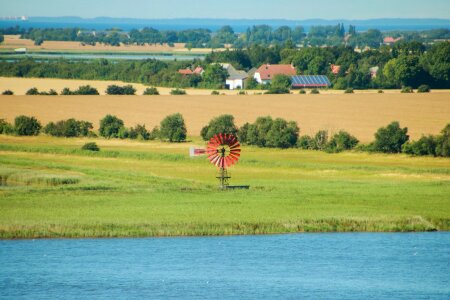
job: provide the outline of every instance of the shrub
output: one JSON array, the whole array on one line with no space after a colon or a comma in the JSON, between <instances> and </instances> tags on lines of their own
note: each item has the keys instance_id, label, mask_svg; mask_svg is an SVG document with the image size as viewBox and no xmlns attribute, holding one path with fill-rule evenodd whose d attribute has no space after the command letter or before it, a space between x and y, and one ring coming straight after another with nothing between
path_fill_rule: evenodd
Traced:
<instances>
[{"instance_id":1,"label":"shrub","mask_svg":"<svg viewBox=\"0 0 450 300\"><path fill-rule=\"evenodd\" d=\"M94 142L90 142L85 144L84 144L81 149L83 150L92 151L100 151L100 149L96 143Z\"/></svg>"},{"instance_id":2,"label":"shrub","mask_svg":"<svg viewBox=\"0 0 450 300\"><path fill-rule=\"evenodd\" d=\"M252 124L245 124L239 131L239 136L242 142L252 145L255 145L261 147L266 147L287 148L295 146L297 142L299 130L296 122L288 122L280 118L274 120L269 116L265 117L260 117Z\"/></svg>"},{"instance_id":3,"label":"shrub","mask_svg":"<svg viewBox=\"0 0 450 300\"><path fill-rule=\"evenodd\" d=\"M327 145L328 141L328 131L324 130L321 130L317 132L312 142L312 148L310 149L317 150L324 150Z\"/></svg>"},{"instance_id":4,"label":"shrub","mask_svg":"<svg viewBox=\"0 0 450 300\"><path fill-rule=\"evenodd\" d=\"M420 85L417 90L418 93L429 93L430 91L430 87L427 85Z\"/></svg>"},{"instance_id":5,"label":"shrub","mask_svg":"<svg viewBox=\"0 0 450 300\"><path fill-rule=\"evenodd\" d=\"M129 138L132 139L145 140L149 140L150 138L150 134L144 125L137 124L135 127L131 127L129 130Z\"/></svg>"},{"instance_id":6,"label":"shrub","mask_svg":"<svg viewBox=\"0 0 450 300\"><path fill-rule=\"evenodd\" d=\"M2 95L14 95L14 92L10 90L6 90L2 92Z\"/></svg>"},{"instance_id":7,"label":"shrub","mask_svg":"<svg viewBox=\"0 0 450 300\"><path fill-rule=\"evenodd\" d=\"M146 88L143 94L144 95L159 95L159 90L158 92L157 88L153 87L148 87L150 88Z\"/></svg>"},{"instance_id":8,"label":"shrub","mask_svg":"<svg viewBox=\"0 0 450 300\"><path fill-rule=\"evenodd\" d=\"M55 123L53 122L48 123L43 129L44 133L52 136L61 137L71 137L88 136L90 131L93 127L92 123L85 121L78 121L72 118L67 120L62 120Z\"/></svg>"},{"instance_id":9,"label":"shrub","mask_svg":"<svg viewBox=\"0 0 450 300\"><path fill-rule=\"evenodd\" d=\"M380 94L384 93L384 91L382 90L378 90L379 95Z\"/></svg>"},{"instance_id":10,"label":"shrub","mask_svg":"<svg viewBox=\"0 0 450 300\"><path fill-rule=\"evenodd\" d=\"M22 115L15 118L14 126L14 130L17 135L22 136L29 136L38 135L40 131L41 127L41 125L39 121L35 118Z\"/></svg>"},{"instance_id":11,"label":"shrub","mask_svg":"<svg viewBox=\"0 0 450 300\"><path fill-rule=\"evenodd\" d=\"M450 124L447 124L445 128L441 131L441 135L437 136L436 141L436 149L435 151L437 156L449 157L450 155Z\"/></svg>"},{"instance_id":12,"label":"shrub","mask_svg":"<svg viewBox=\"0 0 450 300\"><path fill-rule=\"evenodd\" d=\"M405 86L407 87L403 87L401 91L401 93L412 93L414 92L412 88L413 87Z\"/></svg>"},{"instance_id":13,"label":"shrub","mask_svg":"<svg viewBox=\"0 0 450 300\"><path fill-rule=\"evenodd\" d=\"M171 90L170 94L173 95L186 95L186 91L185 90L179 89L178 88L176 89Z\"/></svg>"},{"instance_id":14,"label":"shrub","mask_svg":"<svg viewBox=\"0 0 450 300\"><path fill-rule=\"evenodd\" d=\"M344 92L344 93L349 94L354 93L354 89L352 88L347 88Z\"/></svg>"},{"instance_id":15,"label":"shrub","mask_svg":"<svg viewBox=\"0 0 450 300\"><path fill-rule=\"evenodd\" d=\"M239 141L242 143L247 143L248 137L247 139L248 134L248 130L250 125L248 122L246 123L238 129L238 133L237 133Z\"/></svg>"},{"instance_id":16,"label":"shrub","mask_svg":"<svg viewBox=\"0 0 450 300\"><path fill-rule=\"evenodd\" d=\"M159 136L161 140L167 140L170 142L181 142L186 140L186 136L187 132L184 120L181 114L177 113L172 115L167 116L164 120L161 121L160 128L160 134Z\"/></svg>"},{"instance_id":17,"label":"shrub","mask_svg":"<svg viewBox=\"0 0 450 300\"><path fill-rule=\"evenodd\" d=\"M118 133L117 132L117 137L120 139L125 139L129 138L129 132L128 127L127 129L124 125L123 127L120 127Z\"/></svg>"},{"instance_id":18,"label":"shrub","mask_svg":"<svg viewBox=\"0 0 450 300\"><path fill-rule=\"evenodd\" d=\"M311 137L307 135L300 137L297 142L297 147L301 149L313 149L314 147L314 139Z\"/></svg>"},{"instance_id":19,"label":"shrub","mask_svg":"<svg viewBox=\"0 0 450 300\"><path fill-rule=\"evenodd\" d=\"M106 138L117 138L118 136L119 130L124 126L124 122L120 119L115 116L110 115L106 115L100 122L99 132L101 136L105 137Z\"/></svg>"},{"instance_id":20,"label":"shrub","mask_svg":"<svg viewBox=\"0 0 450 300\"><path fill-rule=\"evenodd\" d=\"M319 90L315 88L311 90L310 94L320 94Z\"/></svg>"},{"instance_id":21,"label":"shrub","mask_svg":"<svg viewBox=\"0 0 450 300\"><path fill-rule=\"evenodd\" d=\"M78 95L99 95L99 93L97 89L93 87L89 86L91 85L88 85L84 86L80 86L76 92L75 90L75 94Z\"/></svg>"},{"instance_id":22,"label":"shrub","mask_svg":"<svg viewBox=\"0 0 450 300\"><path fill-rule=\"evenodd\" d=\"M211 95L219 95L221 94L217 91L215 90L211 92Z\"/></svg>"},{"instance_id":23,"label":"shrub","mask_svg":"<svg viewBox=\"0 0 450 300\"><path fill-rule=\"evenodd\" d=\"M288 148L292 147L296 145L298 139L299 129L296 122L288 122L280 118L274 120L270 129L267 133L266 142L266 147L281 148Z\"/></svg>"},{"instance_id":24,"label":"shrub","mask_svg":"<svg viewBox=\"0 0 450 300\"><path fill-rule=\"evenodd\" d=\"M428 135L430 136L422 136L418 141L408 142L402 145L402 152L408 154L416 155L420 156L427 155L431 155L436 156L436 144L437 146L436 140L434 136Z\"/></svg>"},{"instance_id":25,"label":"shrub","mask_svg":"<svg viewBox=\"0 0 450 300\"><path fill-rule=\"evenodd\" d=\"M247 95L247 92L243 90L240 90L238 93L238 95Z\"/></svg>"},{"instance_id":26,"label":"shrub","mask_svg":"<svg viewBox=\"0 0 450 300\"><path fill-rule=\"evenodd\" d=\"M38 95L40 94L37 88L34 87L34 88L29 89L26 93L26 95Z\"/></svg>"},{"instance_id":27,"label":"shrub","mask_svg":"<svg viewBox=\"0 0 450 300\"><path fill-rule=\"evenodd\" d=\"M160 130L158 126L154 127L150 133L150 140L159 139L160 137Z\"/></svg>"},{"instance_id":28,"label":"shrub","mask_svg":"<svg viewBox=\"0 0 450 300\"><path fill-rule=\"evenodd\" d=\"M109 85L106 90L106 94L111 95L135 95L136 90L132 85L128 85L121 87L122 86L113 85Z\"/></svg>"},{"instance_id":29,"label":"shrub","mask_svg":"<svg viewBox=\"0 0 450 300\"><path fill-rule=\"evenodd\" d=\"M263 94L289 94L290 92L291 91L287 88L283 87L271 86L268 91L267 91Z\"/></svg>"},{"instance_id":30,"label":"shrub","mask_svg":"<svg viewBox=\"0 0 450 300\"><path fill-rule=\"evenodd\" d=\"M266 139L267 133L270 129L272 125L273 121L273 119L269 116L265 117L258 117L255 123L249 125L247 132L247 138L246 142L251 145L255 145L261 147L265 147L266 145Z\"/></svg>"},{"instance_id":31,"label":"shrub","mask_svg":"<svg viewBox=\"0 0 450 300\"><path fill-rule=\"evenodd\" d=\"M356 138L345 131L341 131L338 133L333 135L333 136L328 143L325 150L328 152L332 152L336 153L341 151L353 149L359 142Z\"/></svg>"},{"instance_id":32,"label":"shrub","mask_svg":"<svg viewBox=\"0 0 450 300\"><path fill-rule=\"evenodd\" d=\"M299 94L306 94L306 91L304 89L300 89L299 92Z\"/></svg>"},{"instance_id":33,"label":"shrub","mask_svg":"<svg viewBox=\"0 0 450 300\"><path fill-rule=\"evenodd\" d=\"M207 126L203 127L200 134L202 138L206 141L210 139L215 135L220 133L224 133L236 135L238 130L234 122L234 117L231 115L222 115L212 119Z\"/></svg>"},{"instance_id":34,"label":"shrub","mask_svg":"<svg viewBox=\"0 0 450 300\"><path fill-rule=\"evenodd\" d=\"M408 129L406 128L400 128L399 122L393 122L386 127L383 127L378 130L375 135L375 140L373 144L373 150L375 151L387 153L400 153L402 149L402 145L409 140L409 136L407 135Z\"/></svg>"},{"instance_id":35,"label":"shrub","mask_svg":"<svg viewBox=\"0 0 450 300\"><path fill-rule=\"evenodd\" d=\"M44 92L39 92L37 88L30 88L26 93L26 95L58 95L58 94L54 89L50 89L48 92L42 91Z\"/></svg>"},{"instance_id":36,"label":"shrub","mask_svg":"<svg viewBox=\"0 0 450 300\"><path fill-rule=\"evenodd\" d=\"M0 134L12 134L14 133L14 129L12 125L5 120L4 119L0 119Z\"/></svg>"}]
</instances>

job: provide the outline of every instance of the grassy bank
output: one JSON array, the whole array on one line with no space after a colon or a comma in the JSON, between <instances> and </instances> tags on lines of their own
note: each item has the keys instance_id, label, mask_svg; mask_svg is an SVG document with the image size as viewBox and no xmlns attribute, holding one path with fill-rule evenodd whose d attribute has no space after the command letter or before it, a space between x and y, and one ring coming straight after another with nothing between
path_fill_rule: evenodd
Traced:
<instances>
[{"instance_id":1,"label":"grassy bank","mask_svg":"<svg viewBox=\"0 0 450 300\"><path fill-rule=\"evenodd\" d=\"M95 140L102 149L99 153L84 152L78 149L88 140L41 137L24 138L0 136L0 238L87 237L168 236L283 233L288 232L364 231L405 231L450 230L450 159L425 157L417 158L400 155L384 155L361 153L329 154L309 151L260 149L244 146L242 159L237 166L231 169L232 185L250 184L252 189L245 191L219 191L216 187L216 169L203 158L188 158L189 144L146 143L114 140Z\"/></svg>"}]
</instances>

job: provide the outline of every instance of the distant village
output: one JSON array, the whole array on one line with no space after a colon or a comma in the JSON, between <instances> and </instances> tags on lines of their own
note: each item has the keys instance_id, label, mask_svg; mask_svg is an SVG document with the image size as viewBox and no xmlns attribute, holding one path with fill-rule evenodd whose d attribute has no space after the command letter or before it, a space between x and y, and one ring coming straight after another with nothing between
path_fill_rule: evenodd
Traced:
<instances>
[{"instance_id":1,"label":"distant village","mask_svg":"<svg viewBox=\"0 0 450 300\"><path fill-rule=\"evenodd\" d=\"M224 84L225 88L231 90L242 89L246 89L245 83L247 79L252 78L259 84L265 85L269 85L274 77L277 75L284 75L290 77L293 89L298 88L298 89L305 88L327 88L331 86L331 83L327 76L323 75L298 75L294 66L290 64L264 64L257 68L253 68L247 72L242 70L236 70L230 63L220 63L223 69L227 70L228 76ZM204 71L202 67L197 67L193 70L189 68L179 70L178 72L184 76L198 75L202 76ZM333 72L335 71L339 72L339 66L332 65L331 67Z\"/></svg>"}]
</instances>

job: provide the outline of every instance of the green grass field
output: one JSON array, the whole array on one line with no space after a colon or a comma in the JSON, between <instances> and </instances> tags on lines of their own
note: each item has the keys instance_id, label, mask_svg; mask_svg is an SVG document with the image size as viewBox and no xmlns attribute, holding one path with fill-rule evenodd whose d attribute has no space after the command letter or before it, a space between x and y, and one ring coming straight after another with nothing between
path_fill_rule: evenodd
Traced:
<instances>
[{"instance_id":1,"label":"green grass field","mask_svg":"<svg viewBox=\"0 0 450 300\"><path fill-rule=\"evenodd\" d=\"M189 143L181 144L95 139L102 150L98 153L81 151L80 147L89 140L42 137L13 137L0 135L0 238L87 237L117 237L251 234L298 232L353 231L417 231L450 229L450 159L350 152L334 154L293 149L287 150L263 149L244 146L240 162L230 169L232 185L251 185L251 190L221 191L217 189L217 169L203 157L188 158ZM195 145L203 145L198 139Z\"/></svg>"}]
</instances>

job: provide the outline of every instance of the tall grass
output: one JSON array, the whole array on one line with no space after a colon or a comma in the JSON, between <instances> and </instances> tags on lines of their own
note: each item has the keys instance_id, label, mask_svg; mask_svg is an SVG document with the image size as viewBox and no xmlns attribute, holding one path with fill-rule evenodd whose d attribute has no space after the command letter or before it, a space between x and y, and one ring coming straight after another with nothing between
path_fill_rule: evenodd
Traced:
<instances>
[{"instance_id":1,"label":"tall grass","mask_svg":"<svg viewBox=\"0 0 450 300\"><path fill-rule=\"evenodd\" d=\"M171 236L285 233L290 232L369 231L421 231L450 229L450 159L359 153L329 154L311 151L263 149L244 147L241 161L230 170L232 185L250 184L251 190L219 191L216 177L217 169L204 158L190 159L188 155L189 144L172 145L155 142L145 143L122 141L100 141L102 150L99 154L77 150L86 140L34 137L29 139L0 136L0 179L8 184L0 187L0 238L84 237Z\"/></svg>"}]
</instances>

